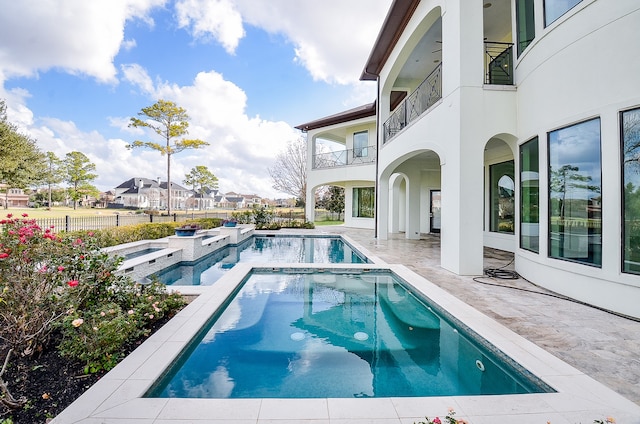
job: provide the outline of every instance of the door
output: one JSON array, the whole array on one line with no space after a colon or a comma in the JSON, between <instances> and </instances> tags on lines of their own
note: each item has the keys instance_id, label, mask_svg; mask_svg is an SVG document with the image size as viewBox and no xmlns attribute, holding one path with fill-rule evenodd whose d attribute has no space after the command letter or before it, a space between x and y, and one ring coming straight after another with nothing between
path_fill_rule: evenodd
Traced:
<instances>
[{"instance_id":1,"label":"door","mask_svg":"<svg viewBox=\"0 0 640 424\"><path fill-rule=\"evenodd\" d=\"M435 233L440 233L441 225L441 190L430 190L430 232Z\"/></svg>"}]
</instances>

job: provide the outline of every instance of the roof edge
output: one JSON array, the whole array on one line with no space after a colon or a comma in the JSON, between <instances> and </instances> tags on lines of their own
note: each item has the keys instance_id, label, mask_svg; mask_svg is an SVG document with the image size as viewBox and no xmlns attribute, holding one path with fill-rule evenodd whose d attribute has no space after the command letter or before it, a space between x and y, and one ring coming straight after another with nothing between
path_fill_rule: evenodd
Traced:
<instances>
[{"instance_id":1,"label":"roof edge","mask_svg":"<svg viewBox=\"0 0 640 424\"><path fill-rule=\"evenodd\" d=\"M322 118L295 126L295 128L305 132L319 128L325 127L371 116L375 116L376 112L376 102L374 102L361 106L342 112Z\"/></svg>"},{"instance_id":2,"label":"roof edge","mask_svg":"<svg viewBox=\"0 0 640 424\"><path fill-rule=\"evenodd\" d=\"M376 80L379 75L382 68L386 62L417 7L421 0L394 0L391 6L362 73L360 77L360 81L372 80Z\"/></svg>"}]
</instances>

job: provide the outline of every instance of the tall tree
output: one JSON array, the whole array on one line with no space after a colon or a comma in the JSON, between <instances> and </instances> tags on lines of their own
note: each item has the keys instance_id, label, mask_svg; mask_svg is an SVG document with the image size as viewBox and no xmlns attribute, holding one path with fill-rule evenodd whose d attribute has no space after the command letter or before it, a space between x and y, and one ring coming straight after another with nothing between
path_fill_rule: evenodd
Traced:
<instances>
[{"instance_id":1,"label":"tall tree","mask_svg":"<svg viewBox=\"0 0 640 424\"><path fill-rule=\"evenodd\" d=\"M600 186L591 184L592 177L581 172L578 167L570 164L566 164L557 169L551 169L550 182L551 198L558 200L558 210L560 218L564 219L565 215L565 209L568 195L571 196L572 192L576 190L583 190L593 194L600 194Z\"/></svg>"},{"instance_id":2,"label":"tall tree","mask_svg":"<svg viewBox=\"0 0 640 424\"><path fill-rule=\"evenodd\" d=\"M49 151L50 152L46 152L46 160L45 164L46 168L42 176L42 181L47 185L48 191L48 207L51 207L52 201L52 187L57 184L58 184L64 180L64 174L63 163L61 159L57 157L54 153Z\"/></svg>"},{"instance_id":3,"label":"tall tree","mask_svg":"<svg viewBox=\"0 0 640 424\"><path fill-rule=\"evenodd\" d=\"M303 136L296 140L289 142L286 149L278 154L273 167L267 168L273 183L273 188L281 192L289 194L299 200L301 204L305 205L307 181L306 175L307 155L307 149L306 140Z\"/></svg>"},{"instance_id":4,"label":"tall tree","mask_svg":"<svg viewBox=\"0 0 640 424\"><path fill-rule=\"evenodd\" d=\"M6 106L4 100L0 100L0 183L6 184L5 191L4 209L8 208L8 193L10 188L16 188L23 189L38 181L42 173L43 155L41 151L37 148L36 142L26 135L19 133L16 126L8 121L6 113Z\"/></svg>"},{"instance_id":5,"label":"tall tree","mask_svg":"<svg viewBox=\"0 0 640 424\"><path fill-rule=\"evenodd\" d=\"M97 188L90 184L98 175L92 172L96 170L96 165L90 161L88 157L82 153L77 151L73 151L66 154L63 167L64 169L64 180L70 185L69 189L69 193L74 205L74 210L77 209L77 202L84 195L96 195L98 192Z\"/></svg>"},{"instance_id":6,"label":"tall tree","mask_svg":"<svg viewBox=\"0 0 640 424\"><path fill-rule=\"evenodd\" d=\"M191 169L189 173L185 175L184 183L193 187L195 192L196 187L202 199L205 190L214 190L218 188L218 178L205 166L199 165ZM199 203L199 209L203 208L201 200Z\"/></svg>"},{"instance_id":7,"label":"tall tree","mask_svg":"<svg viewBox=\"0 0 640 424\"><path fill-rule=\"evenodd\" d=\"M137 140L130 144L128 148L135 148L140 147L149 148L160 152L162 156L167 156L167 212L171 215L171 156L184 150L189 149L197 149L209 145L207 142L197 139L190 139L180 138L188 134L189 121L189 117L185 109L170 101L160 100L153 105L144 108L137 114L145 119L134 117L130 118L129 127L144 128L148 128L163 138L163 144L147 141L141 141Z\"/></svg>"},{"instance_id":8,"label":"tall tree","mask_svg":"<svg viewBox=\"0 0 640 424\"><path fill-rule=\"evenodd\" d=\"M341 215L344 211L345 205L345 196L344 194L345 190L343 187L335 186L330 186L325 204L326 209L331 212L338 214L338 220L341 220Z\"/></svg>"}]
</instances>

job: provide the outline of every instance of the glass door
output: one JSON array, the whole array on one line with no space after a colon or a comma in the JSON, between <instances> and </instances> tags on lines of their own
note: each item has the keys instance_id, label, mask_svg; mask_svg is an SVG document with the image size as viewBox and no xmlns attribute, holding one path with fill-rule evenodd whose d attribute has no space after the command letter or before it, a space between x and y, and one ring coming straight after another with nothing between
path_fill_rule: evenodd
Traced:
<instances>
[{"instance_id":1,"label":"glass door","mask_svg":"<svg viewBox=\"0 0 640 424\"><path fill-rule=\"evenodd\" d=\"M440 233L441 225L441 190L430 190L430 231L433 233Z\"/></svg>"}]
</instances>

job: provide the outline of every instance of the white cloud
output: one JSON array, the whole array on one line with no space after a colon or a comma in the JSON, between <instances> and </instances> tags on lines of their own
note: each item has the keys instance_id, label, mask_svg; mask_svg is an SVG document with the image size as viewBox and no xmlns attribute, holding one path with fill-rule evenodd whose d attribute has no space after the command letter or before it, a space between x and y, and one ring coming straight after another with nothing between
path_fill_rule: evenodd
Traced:
<instances>
[{"instance_id":1,"label":"white cloud","mask_svg":"<svg viewBox=\"0 0 640 424\"><path fill-rule=\"evenodd\" d=\"M132 39L128 40L124 40L122 43L122 48L127 51L129 51L136 47L137 45L137 43L135 39Z\"/></svg>"},{"instance_id":2,"label":"white cloud","mask_svg":"<svg viewBox=\"0 0 640 424\"><path fill-rule=\"evenodd\" d=\"M176 8L179 25L190 29L193 36L197 38L214 38L230 53L234 52L239 43L244 36L243 23L259 27L270 33L281 34L291 41L296 61L306 68L314 79L339 84L352 84L357 82L392 0L329 0L313 2L307 1L275 0L263 1L247 0L180 0L176 4Z\"/></svg>"},{"instance_id":3,"label":"white cloud","mask_svg":"<svg viewBox=\"0 0 640 424\"><path fill-rule=\"evenodd\" d=\"M123 74L123 78L127 81L141 89L144 93L152 95L155 88L152 80L145 69L141 66L137 64L128 64L120 66Z\"/></svg>"},{"instance_id":4,"label":"white cloud","mask_svg":"<svg viewBox=\"0 0 640 424\"><path fill-rule=\"evenodd\" d=\"M243 29L241 16L230 2L226 0L178 0L175 6L177 17L179 27L188 29L192 36L197 39L202 39L206 40L212 38L218 40L228 53L233 54L240 40L245 34Z\"/></svg>"},{"instance_id":5,"label":"white cloud","mask_svg":"<svg viewBox=\"0 0 640 424\"><path fill-rule=\"evenodd\" d=\"M198 73L191 85L182 86L161 82L154 84L144 69L138 66L129 65L125 74L129 82L137 85L149 98L169 100L186 109L190 117L189 138L199 138L211 144L206 148L195 150L187 150L173 156L172 165L172 181L181 184L185 174L198 165L207 166L219 179L221 191L232 191L269 197L289 197L273 190L267 168L273 164L275 154L284 149L287 143L298 136L297 132L284 122L263 121L259 116L251 117L246 115L246 93L234 84L224 79L222 75L214 71ZM111 188L133 175L166 179L166 158L155 151L140 149L129 151L120 147L117 140L95 140L95 143L85 144L80 150L92 158L96 158L99 175L118 175L119 181L110 180ZM110 117L112 126L125 130L129 120L125 117ZM154 133L137 133L135 139L159 141ZM59 140L82 139L75 136L72 128L67 128ZM55 130L62 130L65 126L59 123ZM87 153L87 148L95 153L91 156ZM123 146L129 142L119 141ZM155 101L150 99L149 106Z\"/></svg>"},{"instance_id":6,"label":"white cloud","mask_svg":"<svg viewBox=\"0 0 640 424\"><path fill-rule=\"evenodd\" d=\"M18 1L2 0L0 18L0 62L0 74L6 78L14 76L34 76L37 72L55 68L64 69L67 73L88 75L102 82L114 82L117 71L113 64L113 59L118 52L123 42L125 21L138 17L149 24L153 23L147 15L153 7L164 4L165 0L124 0L120 1L102 0L24 0Z\"/></svg>"},{"instance_id":7,"label":"white cloud","mask_svg":"<svg viewBox=\"0 0 640 424\"><path fill-rule=\"evenodd\" d=\"M236 6L247 23L264 29L269 32L284 34L295 46L296 60L306 68L315 79L331 83L348 84L357 82L391 3L391 0L329 0L313 2L283 0L257 1L251 0L235 0Z\"/></svg>"}]
</instances>

